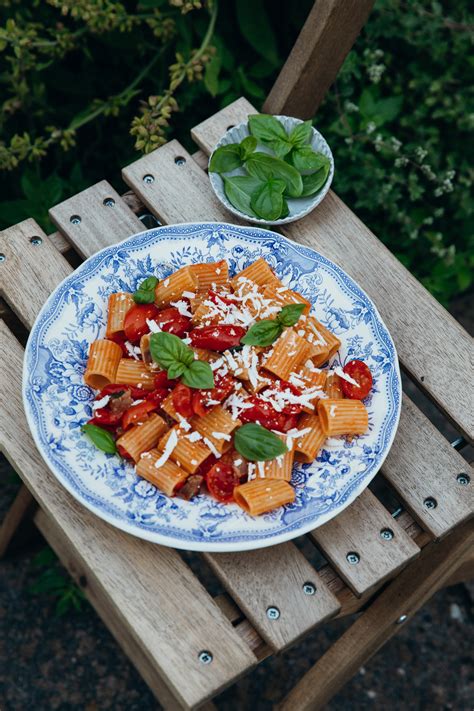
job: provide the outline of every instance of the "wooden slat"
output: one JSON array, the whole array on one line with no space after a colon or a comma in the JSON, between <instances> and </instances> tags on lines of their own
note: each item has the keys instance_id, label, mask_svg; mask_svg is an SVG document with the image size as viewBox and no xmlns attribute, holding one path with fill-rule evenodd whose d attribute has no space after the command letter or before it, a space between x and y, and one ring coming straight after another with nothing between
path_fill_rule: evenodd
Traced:
<instances>
[{"instance_id":1,"label":"wooden slat","mask_svg":"<svg viewBox=\"0 0 474 711\"><path fill-rule=\"evenodd\" d=\"M246 120L249 114L257 113L255 107L245 98L241 97L210 117L191 129L191 136L194 141L205 154L210 155L216 143L220 140L227 129L236 125Z\"/></svg>"},{"instance_id":2,"label":"wooden slat","mask_svg":"<svg viewBox=\"0 0 474 711\"><path fill-rule=\"evenodd\" d=\"M143 231L143 225L129 207L107 181L103 180L50 209L49 214L53 222L82 257L87 257L102 248L115 243L135 233ZM70 220L75 216L81 219L77 225ZM114 204L109 206L103 203L108 200L112 200Z\"/></svg>"},{"instance_id":3,"label":"wooden slat","mask_svg":"<svg viewBox=\"0 0 474 711\"><path fill-rule=\"evenodd\" d=\"M42 508L63 531L68 544L88 571L86 575L89 583L104 600L101 612L117 619L116 625L122 625L143 649L158 674L184 707L193 707L212 696L255 664L255 657L176 551L144 541L115 529L88 511L69 495L43 463L35 447L24 417L21 396L21 379L23 352L17 341L4 325L0 323L0 362L8 362L9 367L0 371L0 448L21 476ZM211 664L203 665L197 660L201 650L212 651L214 658Z\"/></svg>"},{"instance_id":4,"label":"wooden slat","mask_svg":"<svg viewBox=\"0 0 474 711\"><path fill-rule=\"evenodd\" d=\"M290 115L305 119L312 118L330 86L336 78L338 72L364 24L374 4L374 0L326 0L315 2L286 62L283 67L262 108L267 113Z\"/></svg>"},{"instance_id":5,"label":"wooden slat","mask_svg":"<svg viewBox=\"0 0 474 711\"><path fill-rule=\"evenodd\" d=\"M123 169L122 174L123 179L139 196L145 205L164 223L205 220L209 221L230 220L234 222L238 219L226 210L213 193L209 195L204 206L200 197L202 192L208 193L209 183L206 175L189 154L177 141L173 140L152 153L145 156ZM145 176L151 176L154 182L148 183L143 181ZM181 164L174 162L183 158L185 162Z\"/></svg>"},{"instance_id":6,"label":"wooden slat","mask_svg":"<svg viewBox=\"0 0 474 711\"><path fill-rule=\"evenodd\" d=\"M4 556L13 537L23 521L34 507L35 504L34 499L26 486L22 484L0 525L0 559Z\"/></svg>"},{"instance_id":7,"label":"wooden slat","mask_svg":"<svg viewBox=\"0 0 474 711\"><path fill-rule=\"evenodd\" d=\"M71 267L55 248L34 220L29 219L0 232L0 252L5 254L6 259L0 263L0 293L25 324L30 327L39 309L56 285L70 273ZM34 237L42 240L41 244L35 246L30 242ZM28 274L27 280L21 277Z\"/></svg>"},{"instance_id":8,"label":"wooden slat","mask_svg":"<svg viewBox=\"0 0 474 711\"><path fill-rule=\"evenodd\" d=\"M446 582L455 571L459 563L474 543L474 526L468 523L460 527L442 542L428 545L417 560L407 567L388 587L302 678L278 707L278 711L310 711L323 708L348 679L389 639L411 620L416 612L429 600L435 591Z\"/></svg>"},{"instance_id":9,"label":"wooden slat","mask_svg":"<svg viewBox=\"0 0 474 711\"><path fill-rule=\"evenodd\" d=\"M347 509L324 525L311 532L311 536L356 595L361 596L372 590L387 579L394 576L399 570L419 554L420 550L414 542L397 523L369 489L366 489ZM394 536L389 540L383 539L381 531L389 531Z\"/></svg>"},{"instance_id":10,"label":"wooden slat","mask_svg":"<svg viewBox=\"0 0 474 711\"><path fill-rule=\"evenodd\" d=\"M206 554L205 558L255 627L273 649L280 651L293 643L312 628L338 612L340 605L313 568L293 544L287 543L269 549L252 551L241 554ZM316 593L312 595L304 594L304 583L311 583L316 589ZM279 613L278 619L269 618L266 611L270 608L276 608Z\"/></svg>"}]
</instances>

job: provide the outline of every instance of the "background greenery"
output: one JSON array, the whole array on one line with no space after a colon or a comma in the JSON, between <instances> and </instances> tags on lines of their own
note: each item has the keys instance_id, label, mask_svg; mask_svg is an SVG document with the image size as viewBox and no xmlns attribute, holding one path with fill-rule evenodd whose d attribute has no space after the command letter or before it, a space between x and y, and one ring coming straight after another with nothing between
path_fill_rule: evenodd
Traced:
<instances>
[{"instance_id":1,"label":"background greenery","mask_svg":"<svg viewBox=\"0 0 474 711\"><path fill-rule=\"evenodd\" d=\"M108 0L0 0L0 130L0 229L32 215L47 230L53 230L47 218L47 208L104 177L121 192L120 168L174 136L191 149L189 128L242 94L260 108L308 13L312 0L290 3L279 0L221 0L219 5L198 0L145 0L119 3ZM469 134L474 124L472 83L474 18L468 15L469 0L423 1L380 0L313 123L328 139L335 157L336 173L333 187L410 270L444 303L471 286L473 261L471 192L473 173Z\"/></svg>"}]
</instances>

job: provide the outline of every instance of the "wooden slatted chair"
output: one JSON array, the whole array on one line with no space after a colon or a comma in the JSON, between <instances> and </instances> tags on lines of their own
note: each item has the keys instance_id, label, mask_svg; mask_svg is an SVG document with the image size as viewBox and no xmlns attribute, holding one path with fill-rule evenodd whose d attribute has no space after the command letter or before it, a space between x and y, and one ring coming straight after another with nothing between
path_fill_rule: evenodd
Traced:
<instances>
[{"instance_id":1,"label":"wooden slatted chair","mask_svg":"<svg viewBox=\"0 0 474 711\"><path fill-rule=\"evenodd\" d=\"M33 520L166 709L212 708L208 701L270 654L281 652L328 619L366 610L306 675L282 703L281 709L320 709L352 674L439 588L473 573L472 487L465 460L405 395L398 434L380 475L402 504L395 517L370 489L337 517L307 536L329 561L317 570L294 543L243 553L202 555L227 591L213 598L198 580L179 552L136 539L106 524L77 503L59 484L38 455L25 420L21 399L22 346L13 334L20 321L28 330L52 289L73 270L67 257L86 258L102 248L144 229L137 215L147 211L163 223L209 220L236 222L215 199L206 174L207 156L227 127L245 119L254 109L243 97L194 128L191 135L200 149L191 156L176 139L123 169L123 178L132 191L121 198L105 180L52 208L49 214L59 231L49 236L31 219L0 232L0 291L9 308L3 308L0 331L0 448L25 482L0 528L0 555L4 553L22 518L37 504ZM472 402L468 379L471 342L466 333L332 191L314 213L282 230L286 236L314 248L338 263L358 281L376 303L395 340L403 368L469 441L473 439ZM313 114L373 5L367 0L330 0L316 4L264 108L306 117ZM443 378L456 362L456 379ZM437 334L444 333L442 349ZM285 574L275 579L276 568Z\"/></svg>"}]
</instances>

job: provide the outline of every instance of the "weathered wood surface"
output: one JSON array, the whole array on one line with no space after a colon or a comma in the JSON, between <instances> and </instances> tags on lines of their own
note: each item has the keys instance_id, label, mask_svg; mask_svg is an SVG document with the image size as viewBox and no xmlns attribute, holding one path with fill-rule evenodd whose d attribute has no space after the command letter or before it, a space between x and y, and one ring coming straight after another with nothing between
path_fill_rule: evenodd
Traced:
<instances>
[{"instance_id":1,"label":"weathered wood surface","mask_svg":"<svg viewBox=\"0 0 474 711\"><path fill-rule=\"evenodd\" d=\"M205 554L205 558L222 582L231 593L243 611L262 636L273 649L279 651L289 646L315 626L336 614L340 607L337 598L332 594L313 568L293 544L286 543L275 547L243 553L215 554ZM305 583L309 583L316 588L315 594L305 594ZM275 608L279 614L277 619L267 615L269 608Z\"/></svg>"},{"instance_id":2,"label":"weathered wood surface","mask_svg":"<svg viewBox=\"0 0 474 711\"><path fill-rule=\"evenodd\" d=\"M340 514L310 534L344 580L359 597L371 591L387 579L394 576L400 569L419 554L420 550L412 539L382 505L370 490L366 489L355 501Z\"/></svg>"},{"instance_id":3,"label":"weathered wood surface","mask_svg":"<svg viewBox=\"0 0 474 711\"><path fill-rule=\"evenodd\" d=\"M33 510L35 503L34 499L27 487L22 484L4 518L0 525L0 559L4 556L14 535L29 512Z\"/></svg>"},{"instance_id":4,"label":"weathered wood surface","mask_svg":"<svg viewBox=\"0 0 474 711\"><path fill-rule=\"evenodd\" d=\"M107 181L103 180L50 209L49 214L51 219L58 228L67 238L81 256L86 257L102 248L115 243L127 237L144 229L142 223Z\"/></svg>"},{"instance_id":5,"label":"weathered wood surface","mask_svg":"<svg viewBox=\"0 0 474 711\"><path fill-rule=\"evenodd\" d=\"M325 0L315 2L303 27L264 104L263 109L266 113L289 115L304 119L312 118L337 75L348 53L365 23L374 4L374 0Z\"/></svg>"},{"instance_id":6,"label":"weathered wood surface","mask_svg":"<svg viewBox=\"0 0 474 711\"><path fill-rule=\"evenodd\" d=\"M469 376L473 351L471 338L460 325L333 192L329 191L322 203L307 217L292 224L283 226L282 232L296 241L312 247L341 266L361 285L376 304L394 339L401 362L416 382L436 403L471 442L474 437L473 381ZM192 129L192 136L201 149L209 154L228 126L242 121L255 110L247 100L240 99Z\"/></svg>"},{"instance_id":7,"label":"weathered wood surface","mask_svg":"<svg viewBox=\"0 0 474 711\"><path fill-rule=\"evenodd\" d=\"M472 522L460 527L440 543L433 543L425 547L419 558L405 568L389 586L318 661L305 675L278 707L278 711L310 711L323 708L334 695L383 644L401 629L402 623L407 624L433 593L449 579L474 542L474 527ZM406 621L396 624L406 614Z\"/></svg>"}]
</instances>

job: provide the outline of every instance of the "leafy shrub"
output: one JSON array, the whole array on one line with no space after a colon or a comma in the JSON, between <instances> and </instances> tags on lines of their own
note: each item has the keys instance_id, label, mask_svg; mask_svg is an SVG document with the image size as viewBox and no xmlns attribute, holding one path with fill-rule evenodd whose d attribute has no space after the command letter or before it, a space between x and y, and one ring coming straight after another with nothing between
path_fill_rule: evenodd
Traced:
<instances>
[{"instance_id":1,"label":"leafy shrub","mask_svg":"<svg viewBox=\"0 0 474 711\"><path fill-rule=\"evenodd\" d=\"M123 3L106 0L0 0L0 74L3 88L0 121L3 139L0 143L1 190L0 228L33 215L46 230L51 229L47 216L48 207L104 177L121 190L117 177L121 167L175 135L190 149L189 127L243 94L260 108L313 2L247 0L217 3L203 0L145 0ZM474 259L470 229L472 172L468 154L468 133L474 123L469 54L473 25L468 16L468 0L453 2L380 0L314 121L332 146L336 163L335 190L418 278L444 303L470 286Z\"/></svg>"}]
</instances>

